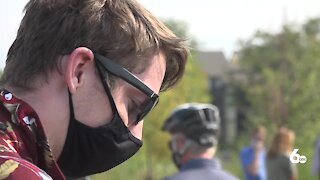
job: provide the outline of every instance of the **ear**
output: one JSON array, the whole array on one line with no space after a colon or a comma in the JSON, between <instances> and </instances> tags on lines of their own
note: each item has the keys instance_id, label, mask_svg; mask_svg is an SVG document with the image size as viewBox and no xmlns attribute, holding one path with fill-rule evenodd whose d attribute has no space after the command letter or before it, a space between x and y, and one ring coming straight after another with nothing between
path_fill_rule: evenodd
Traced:
<instances>
[{"instance_id":1,"label":"ear","mask_svg":"<svg viewBox=\"0 0 320 180\"><path fill-rule=\"evenodd\" d=\"M83 74L85 70L88 65L94 62L94 57L93 53L89 48L83 47L79 47L75 49L74 49L70 55L69 56L67 64L65 77L69 90L72 94L76 92L77 88L81 86L83 82Z\"/></svg>"}]
</instances>

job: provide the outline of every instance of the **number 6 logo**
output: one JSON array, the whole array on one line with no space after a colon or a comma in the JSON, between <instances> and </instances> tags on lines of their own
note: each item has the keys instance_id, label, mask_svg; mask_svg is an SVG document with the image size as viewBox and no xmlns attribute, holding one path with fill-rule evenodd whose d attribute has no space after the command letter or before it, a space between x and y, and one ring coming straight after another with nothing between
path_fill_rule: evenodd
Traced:
<instances>
[{"instance_id":1,"label":"number 6 logo","mask_svg":"<svg viewBox=\"0 0 320 180\"><path fill-rule=\"evenodd\" d=\"M297 153L299 149L294 149L292 153L290 155L290 160L291 162L296 164L299 163L305 163L307 160L306 156L301 155Z\"/></svg>"}]
</instances>

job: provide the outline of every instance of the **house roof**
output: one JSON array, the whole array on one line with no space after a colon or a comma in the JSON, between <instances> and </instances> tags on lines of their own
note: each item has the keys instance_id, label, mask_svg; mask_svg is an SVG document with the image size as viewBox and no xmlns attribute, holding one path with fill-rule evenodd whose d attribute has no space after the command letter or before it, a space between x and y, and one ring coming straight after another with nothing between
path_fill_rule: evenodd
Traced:
<instances>
[{"instance_id":1,"label":"house roof","mask_svg":"<svg viewBox=\"0 0 320 180\"><path fill-rule=\"evenodd\" d=\"M198 51L197 54L197 58L196 58L199 62L204 72L211 78L221 78L225 80L225 81L229 81L231 79L230 78L236 81L240 81L245 82L247 78L246 77L245 73L244 73L236 62L232 62L227 60L222 51Z\"/></svg>"},{"instance_id":2,"label":"house roof","mask_svg":"<svg viewBox=\"0 0 320 180\"><path fill-rule=\"evenodd\" d=\"M208 76L213 77L221 77L225 75L226 73L232 69L231 64L231 63L227 61L222 51L206 51L208 52L202 51L198 51L198 54L197 52L199 62L204 72L208 74Z\"/></svg>"}]
</instances>

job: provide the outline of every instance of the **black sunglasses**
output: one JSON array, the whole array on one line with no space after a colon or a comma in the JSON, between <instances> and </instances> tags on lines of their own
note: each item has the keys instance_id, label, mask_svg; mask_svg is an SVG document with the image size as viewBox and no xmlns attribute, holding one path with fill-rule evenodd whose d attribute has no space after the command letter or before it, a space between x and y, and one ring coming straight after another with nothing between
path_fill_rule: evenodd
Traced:
<instances>
[{"instance_id":1,"label":"black sunglasses","mask_svg":"<svg viewBox=\"0 0 320 180\"><path fill-rule=\"evenodd\" d=\"M137 116L136 123L137 123L143 119L158 103L159 101L159 95L157 94L146 85L137 77L126 69L115 63L111 60L97 53L94 53L95 58L100 65L107 71L113 75L119 77L127 82L144 93L145 94L146 94L149 99L148 102L144 103L144 106L140 113L139 112Z\"/></svg>"}]
</instances>

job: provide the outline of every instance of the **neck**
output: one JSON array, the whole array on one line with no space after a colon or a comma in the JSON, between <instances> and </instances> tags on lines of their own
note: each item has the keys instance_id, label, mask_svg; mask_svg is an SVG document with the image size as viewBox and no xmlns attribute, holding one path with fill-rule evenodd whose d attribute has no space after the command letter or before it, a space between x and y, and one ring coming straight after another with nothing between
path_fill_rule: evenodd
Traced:
<instances>
[{"instance_id":1,"label":"neck","mask_svg":"<svg viewBox=\"0 0 320 180\"><path fill-rule=\"evenodd\" d=\"M212 159L215 153L215 148L211 148L205 151L206 152L196 154L192 153L193 152L189 150L182 158L181 161L182 164L184 164L189 161L195 159Z\"/></svg>"},{"instance_id":2,"label":"neck","mask_svg":"<svg viewBox=\"0 0 320 180\"><path fill-rule=\"evenodd\" d=\"M54 159L57 160L61 154L65 141L67 133L69 122L69 115L68 97L68 89L62 86L57 86L57 82L51 81L49 85L49 83L31 92L20 91L13 87L5 86L6 89L15 94L15 96L29 104L36 112L39 117L45 133L48 139L50 147L52 151Z\"/></svg>"}]
</instances>

